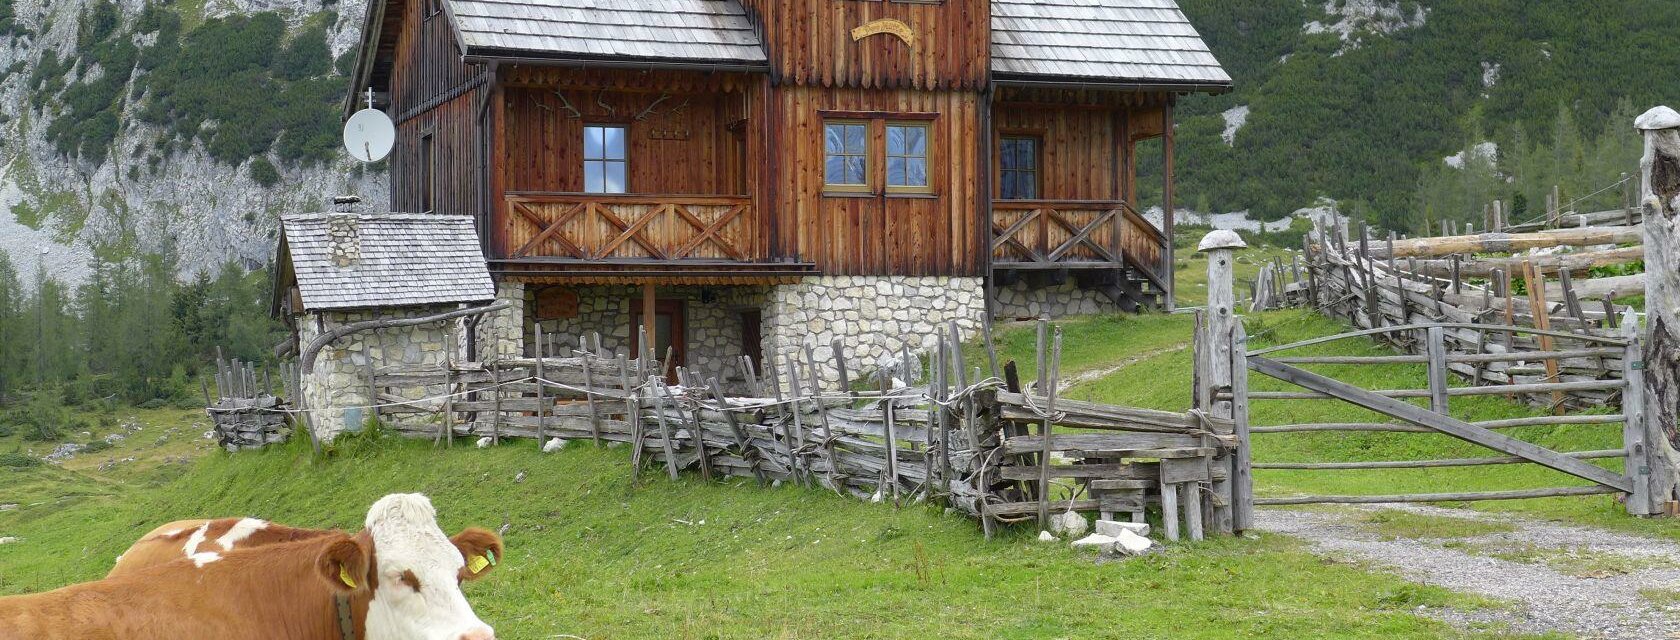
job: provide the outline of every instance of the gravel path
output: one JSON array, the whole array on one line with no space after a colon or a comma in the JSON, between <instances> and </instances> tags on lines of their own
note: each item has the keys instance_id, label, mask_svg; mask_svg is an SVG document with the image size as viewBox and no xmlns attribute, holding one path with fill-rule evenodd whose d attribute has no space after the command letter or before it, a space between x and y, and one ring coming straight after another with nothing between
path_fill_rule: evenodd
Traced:
<instances>
[{"instance_id":1,"label":"gravel path","mask_svg":"<svg viewBox=\"0 0 1680 640\"><path fill-rule=\"evenodd\" d=\"M1353 557L1396 570L1407 578L1459 591L1475 593L1517 603L1509 609L1465 611L1428 610L1423 613L1467 627L1477 623L1506 624L1511 631L1532 633L1561 632L1588 638L1655 640L1680 638L1680 607L1670 605L1664 610L1639 594L1642 589L1680 589L1680 544L1579 526L1539 521L1510 515L1413 505L1361 507L1332 511L1261 509L1255 513L1258 528L1303 539L1327 554ZM1386 508L1429 516L1442 516L1502 523L1516 528L1512 531L1445 539L1383 539L1360 524L1359 516ZM1623 564L1646 566L1628 573L1598 572L1587 578L1564 573L1540 563L1516 562L1474 553L1478 549L1513 547L1539 551L1582 550L1595 557L1619 556L1638 561Z\"/></svg>"}]
</instances>

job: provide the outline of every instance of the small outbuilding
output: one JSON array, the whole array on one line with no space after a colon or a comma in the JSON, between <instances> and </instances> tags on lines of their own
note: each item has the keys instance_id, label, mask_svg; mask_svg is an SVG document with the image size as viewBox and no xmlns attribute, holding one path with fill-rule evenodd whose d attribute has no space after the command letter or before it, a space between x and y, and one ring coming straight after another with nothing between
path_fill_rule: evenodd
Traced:
<instances>
[{"instance_id":1,"label":"small outbuilding","mask_svg":"<svg viewBox=\"0 0 1680 640\"><path fill-rule=\"evenodd\" d=\"M435 368L474 358L477 333L488 331L497 318L484 316L483 305L497 298L471 217L461 216L389 213L314 213L283 216L277 249L275 293L271 310L293 330L287 350L299 355L298 397L292 403L308 410L310 428L318 440L329 440L341 431L359 429L367 414L362 408L379 402L371 393L370 378L380 368L412 369Z\"/></svg>"}]
</instances>

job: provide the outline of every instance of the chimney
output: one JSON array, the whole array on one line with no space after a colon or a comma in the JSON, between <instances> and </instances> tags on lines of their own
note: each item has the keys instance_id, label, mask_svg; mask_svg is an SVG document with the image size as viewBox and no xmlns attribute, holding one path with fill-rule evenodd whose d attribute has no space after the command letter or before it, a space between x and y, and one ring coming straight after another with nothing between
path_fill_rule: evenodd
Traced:
<instances>
[{"instance_id":1,"label":"chimney","mask_svg":"<svg viewBox=\"0 0 1680 640\"><path fill-rule=\"evenodd\" d=\"M359 262L359 234L358 227L359 215L352 213L334 213L327 216L329 249L332 262L339 268L348 268Z\"/></svg>"}]
</instances>

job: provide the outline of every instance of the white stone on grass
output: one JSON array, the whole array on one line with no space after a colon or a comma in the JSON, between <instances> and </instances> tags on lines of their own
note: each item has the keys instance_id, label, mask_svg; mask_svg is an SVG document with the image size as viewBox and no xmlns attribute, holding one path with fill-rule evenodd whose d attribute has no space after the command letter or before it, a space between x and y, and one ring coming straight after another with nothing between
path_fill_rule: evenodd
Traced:
<instances>
[{"instance_id":1,"label":"white stone on grass","mask_svg":"<svg viewBox=\"0 0 1680 640\"><path fill-rule=\"evenodd\" d=\"M489 436L480 437L476 442L476 447L481 449L490 447L493 442L493 438Z\"/></svg>"},{"instance_id":2,"label":"white stone on grass","mask_svg":"<svg viewBox=\"0 0 1680 640\"><path fill-rule=\"evenodd\" d=\"M1115 544L1116 538L1109 536L1098 534L1091 534L1070 543L1073 548L1078 549L1093 549L1101 551L1107 550Z\"/></svg>"},{"instance_id":3,"label":"white stone on grass","mask_svg":"<svg viewBox=\"0 0 1680 640\"><path fill-rule=\"evenodd\" d=\"M1038 541L1043 542L1053 542L1057 540L1056 536L1047 531L1042 531L1042 529L1038 537Z\"/></svg>"},{"instance_id":4,"label":"white stone on grass","mask_svg":"<svg viewBox=\"0 0 1680 640\"><path fill-rule=\"evenodd\" d=\"M1089 523L1085 516L1073 511L1067 511L1062 513L1053 515L1050 519L1050 531L1065 538L1077 538L1083 536L1089 529Z\"/></svg>"},{"instance_id":5,"label":"white stone on grass","mask_svg":"<svg viewBox=\"0 0 1680 640\"><path fill-rule=\"evenodd\" d=\"M564 439L555 437L551 439L543 446L542 451L545 453L552 453L560 450L566 447L568 441Z\"/></svg>"},{"instance_id":6,"label":"white stone on grass","mask_svg":"<svg viewBox=\"0 0 1680 640\"><path fill-rule=\"evenodd\" d=\"M1128 555L1137 555L1146 551L1154 544L1151 540L1128 529L1122 529L1120 535L1114 537L1112 550L1116 553Z\"/></svg>"},{"instance_id":7,"label":"white stone on grass","mask_svg":"<svg viewBox=\"0 0 1680 640\"><path fill-rule=\"evenodd\" d=\"M1123 522L1107 520L1097 520L1095 524L1095 533L1119 538L1121 531L1128 531L1140 536L1148 536L1151 527L1146 523Z\"/></svg>"}]
</instances>

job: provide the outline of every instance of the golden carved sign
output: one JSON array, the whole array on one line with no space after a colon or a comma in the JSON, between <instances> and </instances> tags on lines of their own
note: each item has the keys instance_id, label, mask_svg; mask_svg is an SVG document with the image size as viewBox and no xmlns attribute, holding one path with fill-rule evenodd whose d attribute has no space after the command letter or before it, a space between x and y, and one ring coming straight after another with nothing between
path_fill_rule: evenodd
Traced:
<instances>
[{"instance_id":1,"label":"golden carved sign","mask_svg":"<svg viewBox=\"0 0 1680 640\"><path fill-rule=\"evenodd\" d=\"M855 42L871 35L886 33L899 37L906 45L914 46L915 35L910 26L903 22L895 19L878 19L859 26L851 30L851 36Z\"/></svg>"}]
</instances>

